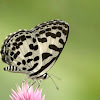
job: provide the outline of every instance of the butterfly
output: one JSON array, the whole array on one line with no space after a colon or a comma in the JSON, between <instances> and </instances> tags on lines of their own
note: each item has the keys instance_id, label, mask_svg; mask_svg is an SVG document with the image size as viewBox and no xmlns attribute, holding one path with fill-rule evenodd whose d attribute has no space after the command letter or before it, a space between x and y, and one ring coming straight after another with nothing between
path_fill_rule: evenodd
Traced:
<instances>
[{"instance_id":1,"label":"butterfly","mask_svg":"<svg viewBox=\"0 0 100 100\"><path fill-rule=\"evenodd\" d=\"M64 21L60 20L56 19L58 20L53 20L45 22L36 26L30 30L20 30L17 32L10 34L5 40L1 48L1 55L2 61L6 63L8 66L3 68L6 71L20 73L22 73L27 74L28 78L34 79L38 80L45 79L48 77L48 73L47 75L48 70L52 67L57 60L63 49L68 38L69 30L69 25Z\"/></svg>"}]
</instances>

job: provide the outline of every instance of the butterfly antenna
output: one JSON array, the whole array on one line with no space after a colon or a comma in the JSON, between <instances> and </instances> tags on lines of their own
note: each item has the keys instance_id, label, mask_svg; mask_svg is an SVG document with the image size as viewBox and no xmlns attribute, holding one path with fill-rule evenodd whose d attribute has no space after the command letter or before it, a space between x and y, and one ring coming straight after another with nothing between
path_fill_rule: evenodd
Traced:
<instances>
[{"instance_id":1,"label":"butterfly antenna","mask_svg":"<svg viewBox=\"0 0 100 100\"><path fill-rule=\"evenodd\" d=\"M62 79L52 74L48 74L51 75L57 79L60 80Z\"/></svg>"},{"instance_id":2,"label":"butterfly antenna","mask_svg":"<svg viewBox=\"0 0 100 100\"><path fill-rule=\"evenodd\" d=\"M49 75L48 74L49 77L47 78L51 77L50 78L53 82L56 87L57 90L59 90L59 89L52 77Z\"/></svg>"}]
</instances>

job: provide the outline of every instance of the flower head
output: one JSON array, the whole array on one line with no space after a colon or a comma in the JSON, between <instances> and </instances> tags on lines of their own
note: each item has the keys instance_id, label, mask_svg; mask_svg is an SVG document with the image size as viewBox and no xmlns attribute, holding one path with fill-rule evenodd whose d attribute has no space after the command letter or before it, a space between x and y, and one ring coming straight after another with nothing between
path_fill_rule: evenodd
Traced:
<instances>
[{"instance_id":1,"label":"flower head","mask_svg":"<svg viewBox=\"0 0 100 100\"><path fill-rule=\"evenodd\" d=\"M33 92L33 88L31 85L30 89L28 83L24 84L26 85L22 85L22 90L21 87L18 86L17 88L17 92L16 93L13 89L12 92L12 96L10 96L11 100L44 100L45 96L45 94L41 99L42 88L40 91L36 88L35 92L34 90Z\"/></svg>"}]
</instances>

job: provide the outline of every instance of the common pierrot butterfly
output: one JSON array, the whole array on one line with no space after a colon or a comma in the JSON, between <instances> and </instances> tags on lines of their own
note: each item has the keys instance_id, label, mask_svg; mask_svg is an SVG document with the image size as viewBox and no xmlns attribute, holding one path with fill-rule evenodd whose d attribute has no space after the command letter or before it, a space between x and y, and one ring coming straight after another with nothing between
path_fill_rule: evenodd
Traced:
<instances>
[{"instance_id":1,"label":"common pierrot butterfly","mask_svg":"<svg viewBox=\"0 0 100 100\"><path fill-rule=\"evenodd\" d=\"M65 21L59 20L50 20L52 21L45 22L41 24L38 25L30 30L20 30L17 32L10 34L5 40L1 48L1 55L2 61L6 63L8 66L3 69L6 71L7 71L19 73L23 73L27 74L28 78L39 80L42 79L46 79L48 76L47 72L54 64L58 58L62 51L64 47L68 37L69 30L69 26Z\"/></svg>"}]
</instances>

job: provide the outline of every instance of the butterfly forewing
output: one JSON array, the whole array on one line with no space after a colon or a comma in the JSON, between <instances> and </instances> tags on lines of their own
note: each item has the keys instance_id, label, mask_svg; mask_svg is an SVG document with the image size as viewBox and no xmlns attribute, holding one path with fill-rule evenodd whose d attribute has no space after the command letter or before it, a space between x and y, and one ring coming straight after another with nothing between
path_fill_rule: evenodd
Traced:
<instances>
[{"instance_id":1,"label":"butterfly forewing","mask_svg":"<svg viewBox=\"0 0 100 100\"><path fill-rule=\"evenodd\" d=\"M9 71L17 72L17 71L19 72L28 74L31 78L35 78L40 76L47 72L53 65L56 61L60 54L63 49L68 37L69 29L69 27L67 23L63 21L59 20L54 20L46 22L45 22L35 27L29 31L25 30L22 30L12 34L8 36L9 37L5 40L3 45L1 49L2 60L6 63L12 67L9 68L7 67ZM13 69L17 69L16 71ZM11 70L12 69L14 70Z\"/></svg>"},{"instance_id":2,"label":"butterfly forewing","mask_svg":"<svg viewBox=\"0 0 100 100\"><path fill-rule=\"evenodd\" d=\"M42 64L40 69L37 69L39 70L35 73L32 73L31 76L40 76L47 72L53 65L59 56L61 52L64 47L65 43L66 43L69 31L69 27L67 23L63 21L59 20L54 20L52 21L46 22L39 25L32 29L33 33L35 29L36 34L37 32L36 36L40 51L40 55L42 56L42 60L41 64Z\"/></svg>"}]
</instances>

